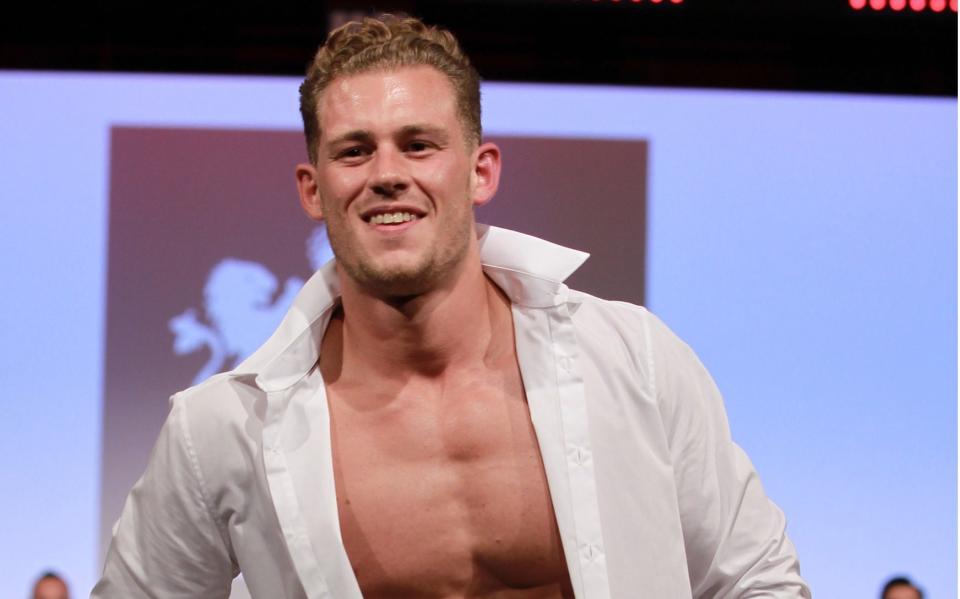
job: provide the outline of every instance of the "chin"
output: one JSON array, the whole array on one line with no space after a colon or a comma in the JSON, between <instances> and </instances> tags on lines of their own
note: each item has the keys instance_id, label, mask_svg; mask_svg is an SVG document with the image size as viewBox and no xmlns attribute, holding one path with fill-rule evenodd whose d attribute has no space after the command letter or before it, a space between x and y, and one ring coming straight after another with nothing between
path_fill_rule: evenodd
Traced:
<instances>
[{"instance_id":1,"label":"chin","mask_svg":"<svg viewBox=\"0 0 960 599\"><path fill-rule=\"evenodd\" d=\"M375 260L369 256L351 255L342 260L338 256L338 262L344 269L345 273L359 286L372 295L386 299L403 299L425 294L444 285L461 270L469 247L468 242L431 252L382 254ZM334 247L334 254L338 248Z\"/></svg>"},{"instance_id":2,"label":"chin","mask_svg":"<svg viewBox=\"0 0 960 599\"><path fill-rule=\"evenodd\" d=\"M356 273L351 273L352 277L363 287L375 295L386 298L402 298L421 295L429 291L438 284L435 270L429 264L412 266L402 266L398 265L391 268L377 268L361 264L358 268Z\"/></svg>"}]
</instances>

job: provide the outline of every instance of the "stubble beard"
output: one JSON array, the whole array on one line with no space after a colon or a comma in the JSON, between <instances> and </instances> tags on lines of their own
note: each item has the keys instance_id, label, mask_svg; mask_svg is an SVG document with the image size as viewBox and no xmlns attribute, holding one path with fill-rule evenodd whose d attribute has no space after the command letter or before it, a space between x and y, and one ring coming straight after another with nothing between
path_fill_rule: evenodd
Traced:
<instances>
[{"instance_id":1,"label":"stubble beard","mask_svg":"<svg viewBox=\"0 0 960 599\"><path fill-rule=\"evenodd\" d=\"M452 236L440 242L436 248L421 255L414 264L381 266L368 256L362 256L351 240L328 227L329 240L338 264L357 285L372 295L389 301L402 300L422 295L442 285L444 280L457 270L464 260L469 248L470 238L474 233L474 223L471 209L460 220Z\"/></svg>"}]
</instances>

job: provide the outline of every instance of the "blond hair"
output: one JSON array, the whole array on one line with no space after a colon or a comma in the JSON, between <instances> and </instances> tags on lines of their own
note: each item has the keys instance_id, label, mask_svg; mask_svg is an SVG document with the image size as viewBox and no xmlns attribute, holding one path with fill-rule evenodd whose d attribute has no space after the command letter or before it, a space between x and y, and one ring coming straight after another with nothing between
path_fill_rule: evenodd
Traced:
<instances>
[{"instance_id":1,"label":"blond hair","mask_svg":"<svg viewBox=\"0 0 960 599\"><path fill-rule=\"evenodd\" d=\"M386 14L379 17L350 22L332 31L315 56L300 87L300 107L310 162L317 164L317 145L320 135L318 101L325 88L337 78L375 70L424 65L435 68L446 76L452 85L456 96L458 113L466 140L479 144L481 136L480 83L479 75L463 52L453 34L446 29L426 25L416 18Z\"/></svg>"}]
</instances>

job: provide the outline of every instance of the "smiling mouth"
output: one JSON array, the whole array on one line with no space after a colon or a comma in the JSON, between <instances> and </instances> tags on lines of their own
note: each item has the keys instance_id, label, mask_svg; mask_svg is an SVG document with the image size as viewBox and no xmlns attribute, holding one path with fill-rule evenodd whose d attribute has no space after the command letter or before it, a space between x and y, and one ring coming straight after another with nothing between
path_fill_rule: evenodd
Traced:
<instances>
[{"instance_id":1,"label":"smiling mouth","mask_svg":"<svg viewBox=\"0 0 960 599\"><path fill-rule=\"evenodd\" d=\"M401 224L407 222L418 220L419 216L411 212L401 211L376 214L370 216L365 219L370 225L382 225Z\"/></svg>"}]
</instances>

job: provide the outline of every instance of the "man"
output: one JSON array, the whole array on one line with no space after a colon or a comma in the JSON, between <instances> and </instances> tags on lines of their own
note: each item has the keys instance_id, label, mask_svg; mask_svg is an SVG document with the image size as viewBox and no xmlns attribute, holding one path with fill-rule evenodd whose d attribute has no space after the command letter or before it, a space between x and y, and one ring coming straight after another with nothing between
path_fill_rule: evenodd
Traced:
<instances>
[{"instance_id":1,"label":"man","mask_svg":"<svg viewBox=\"0 0 960 599\"><path fill-rule=\"evenodd\" d=\"M69 590L66 583L61 576L53 572L46 572L37 579L34 585L31 597L34 599L69 599Z\"/></svg>"},{"instance_id":2,"label":"man","mask_svg":"<svg viewBox=\"0 0 960 599\"><path fill-rule=\"evenodd\" d=\"M890 579L885 584L881 594L881 599L923 599L923 592L908 578L899 576Z\"/></svg>"},{"instance_id":3,"label":"man","mask_svg":"<svg viewBox=\"0 0 960 599\"><path fill-rule=\"evenodd\" d=\"M310 161L295 170L302 204L309 217L325 221L336 259L317 271L271 339L239 367L176 396L148 469L133 490L118 524L96 597L222 597L240 571L254 597L482 597L531 598L808 596L780 511L766 498L749 461L730 440L720 396L692 352L644 309L571 291L562 282L587 256L532 237L474 223L473 208L492 199L500 177L500 150L481 139L478 76L450 33L410 19L387 17L347 25L332 33L309 70L300 95Z\"/></svg>"}]
</instances>

